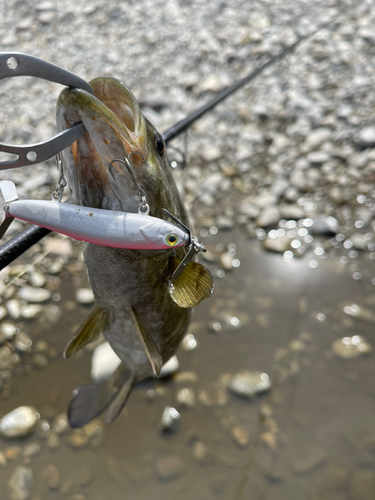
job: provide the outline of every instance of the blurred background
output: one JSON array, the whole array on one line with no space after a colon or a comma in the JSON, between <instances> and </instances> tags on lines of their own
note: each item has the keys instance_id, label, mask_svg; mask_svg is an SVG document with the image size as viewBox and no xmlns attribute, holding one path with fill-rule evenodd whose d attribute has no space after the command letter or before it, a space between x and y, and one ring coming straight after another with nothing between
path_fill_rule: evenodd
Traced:
<instances>
[{"instance_id":1,"label":"blurred background","mask_svg":"<svg viewBox=\"0 0 375 500\"><path fill-rule=\"evenodd\" d=\"M375 265L375 90L375 7L372 1L191 1L51 1L3 0L0 4L0 50L25 52L60 65L89 81L98 76L116 76L132 89L148 119L162 132L213 97L215 93L248 74L290 44L324 24L329 24L193 125L188 132L174 141L167 155L178 164L173 172L195 224L195 232L209 249L204 260L216 279L215 295L195 309L190 330L177 353L178 361L168 379L147 381L136 387L119 419L107 428L99 418L79 431L69 429L65 412L74 387L90 381L93 346L65 361L62 350L94 305L82 257L84 245L56 235L47 237L0 273L0 418L23 405L24 422L0 420L0 497L6 499L177 499L284 500L369 500L375 498L375 385L374 381ZM55 106L61 87L45 81L23 77L0 81L0 142L17 144L38 142L56 133ZM49 199L59 177L54 160L40 165L0 172L0 178L14 180L20 197ZM24 227L16 221L11 228L10 237ZM185 154L186 166L181 170L181 151Z\"/></svg>"}]
</instances>

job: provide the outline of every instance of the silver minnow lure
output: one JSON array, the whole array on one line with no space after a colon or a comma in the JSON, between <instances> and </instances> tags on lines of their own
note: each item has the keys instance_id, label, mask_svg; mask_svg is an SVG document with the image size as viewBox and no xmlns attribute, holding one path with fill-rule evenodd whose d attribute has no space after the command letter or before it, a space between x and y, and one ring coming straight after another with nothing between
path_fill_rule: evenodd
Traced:
<instances>
[{"instance_id":1,"label":"silver minnow lure","mask_svg":"<svg viewBox=\"0 0 375 500\"><path fill-rule=\"evenodd\" d=\"M189 235L185 230L167 221L154 217L137 213L131 213L92 208L55 201L37 200L17 200L16 189L12 181L1 181L0 186L6 205L7 218L11 217L44 227L71 237L77 240L115 248L159 250L182 246L188 243Z\"/></svg>"}]
</instances>

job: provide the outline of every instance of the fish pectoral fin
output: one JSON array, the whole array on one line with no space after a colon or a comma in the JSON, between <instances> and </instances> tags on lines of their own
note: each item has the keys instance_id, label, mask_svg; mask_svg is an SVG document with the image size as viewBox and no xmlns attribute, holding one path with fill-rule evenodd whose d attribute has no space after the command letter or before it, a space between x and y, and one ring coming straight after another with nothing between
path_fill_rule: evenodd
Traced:
<instances>
[{"instance_id":1,"label":"fish pectoral fin","mask_svg":"<svg viewBox=\"0 0 375 500\"><path fill-rule=\"evenodd\" d=\"M69 423L72 428L80 428L107 409L109 417L105 417L105 421L111 422L118 416L126 401L135 383L135 378L133 373L125 368L122 363L114 374L107 380L94 384L79 386L74 391L68 409L68 417Z\"/></svg>"},{"instance_id":2,"label":"fish pectoral fin","mask_svg":"<svg viewBox=\"0 0 375 500\"><path fill-rule=\"evenodd\" d=\"M64 354L65 358L70 358L72 354L73 354L81 349L89 343L96 339L102 332L108 320L108 312L101 308L96 306L92 312L88 315L79 328L73 338L66 347Z\"/></svg>"},{"instance_id":3,"label":"fish pectoral fin","mask_svg":"<svg viewBox=\"0 0 375 500\"><path fill-rule=\"evenodd\" d=\"M141 323L137 317L133 309L132 308L133 322L136 330L145 350L147 356L151 364L154 373L158 378L163 364L162 357L157 348L152 340L147 334L144 329Z\"/></svg>"},{"instance_id":4,"label":"fish pectoral fin","mask_svg":"<svg viewBox=\"0 0 375 500\"><path fill-rule=\"evenodd\" d=\"M214 289L214 280L211 274L202 264L191 261L187 265L181 275L173 281L169 287L169 292L172 299L179 307L188 308L196 306L203 300L210 297L213 293ZM172 274L180 263L180 259L173 257L172 260Z\"/></svg>"}]
</instances>

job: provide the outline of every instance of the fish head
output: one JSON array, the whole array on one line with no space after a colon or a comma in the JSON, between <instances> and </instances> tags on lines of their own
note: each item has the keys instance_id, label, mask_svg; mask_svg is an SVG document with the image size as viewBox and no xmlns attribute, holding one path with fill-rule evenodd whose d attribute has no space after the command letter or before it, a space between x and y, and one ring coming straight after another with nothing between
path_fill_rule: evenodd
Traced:
<instances>
[{"instance_id":1,"label":"fish head","mask_svg":"<svg viewBox=\"0 0 375 500\"><path fill-rule=\"evenodd\" d=\"M134 95L121 81L113 78L98 78L90 82L94 92L94 96L81 89L65 88L60 95L57 105L57 123L59 132L79 122L83 123L87 132L62 153L64 171L72 193L71 201L78 205L137 213L143 194L150 209L150 215L163 219L162 208L166 208L182 221L187 222L187 217L166 158L164 138L144 116Z\"/></svg>"}]
</instances>

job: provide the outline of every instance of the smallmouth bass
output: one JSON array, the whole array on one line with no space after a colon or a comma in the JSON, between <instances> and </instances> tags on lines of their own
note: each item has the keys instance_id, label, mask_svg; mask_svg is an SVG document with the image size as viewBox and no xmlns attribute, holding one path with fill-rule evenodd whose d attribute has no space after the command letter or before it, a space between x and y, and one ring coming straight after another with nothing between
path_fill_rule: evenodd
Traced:
<instances>
[{"instance_id":1,"label":"smallmouth bass","mask_svg":"<svg viewBox=\"0 0 375 500\"><path fill-rule=\"evenodd\" d=\"M71 427L80 427L103 412L105 422L111 422L118 416L135 383L154 374L158 375L162 366L174 354L187 330L192 307L212 294L214 286L212 277L202 264L191 261L181 275L171 283L171 276L185 255L183 247L166 250L131 250L100 246L88 243L84 255L89 278L94 293L96 305L67 347L64 355L70 356L103 333L122 363L110 379L97 384L78 387L73 393L68 412ZM88 132L62 154L63 171L72 192L70 202L89 207L137 213L140 206L140 192L145 193L151 216L165 218L162 208L166 209L189 228L189 220L165 156L165 144L163 138L143 115L133 94L121 81L111 78L97 78L90 83L94 91L94 96L81 89L65 89L60 95L57 105L57 121L59 132L81 121Z\"/></svg>"}]
</instances>

